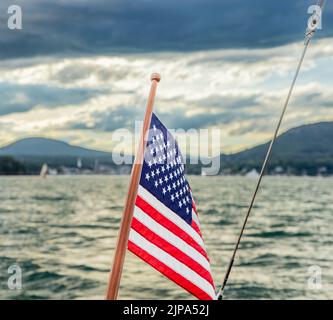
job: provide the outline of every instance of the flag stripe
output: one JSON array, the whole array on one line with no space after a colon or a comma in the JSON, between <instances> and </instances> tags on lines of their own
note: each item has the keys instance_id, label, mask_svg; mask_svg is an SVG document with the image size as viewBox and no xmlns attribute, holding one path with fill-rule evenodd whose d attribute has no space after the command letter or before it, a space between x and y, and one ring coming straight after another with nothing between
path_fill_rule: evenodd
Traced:
<instances>
[{"instance_id":1,"label":"flag stripe","mask_svg":"<svg viewBox=\"0 0 333 320\"><path fill-rule=\"evenodd\" d=\"M193 219L191 225L194 230L202 237L202 235L198 226L194 220Z\"/></svg>"},{"instance_id":2,"label":"flag stripe","mask_svg":"<svg viewBox=\"0 0 333 320\"><path fill-rule=\"evenodd\" d=\"M215 289L210 283L198 275L192 270L177 260L167 253L148 241L132 229L129 241L129 249L155 268L162 273L193 294L200 299L215 299ZM134 243L135 247L132 247Z\"/></svg>"},{"instance_id":3,"label":"flag stripe","mask_svg":"<svg viewBox=\"0 0 333 320\"><path fill-rule=\"evenodd\" d=\"M193 229L189 224L176 214L167 207L152 195L151 193L141 186L139 186L138 193L139 196L147 203L148 203L164 216L166 218L183 230L198 243L201 247L205 249L205 247L204 243L202 239Z\"/></svg>"},{"instance_id":4,"label":"flag stripe","mask_svg":"<svg viewBox=\"0 0 333 320\"><path fill-rule=\"evenodd\" d=\"M197 298L201 300L212 300L213 298L208 295L208 294L180 275L160 261L138 246L133 243L134 242L129 241L128 246L129 250L158 271L187 291L192 294Z\"/></svg>"},{"instance_id":5,"label":"flag stripe","mask_svg":"<svg viewBox=\"0 0 333 320\"><path fill-rule=\"evenodd\" d=\"M198 217L195 211L194 210L193 208L192 211L192 224L191 224L193 228L199 235L203 240L203 238L202 234L200 230L200 225Z\"/></svg>"},{"instance_id":6,"label":"flag stripe","mask_svg":"<svg viewBox=\"0 0 333 320\"><path fill-rule=\"evenodd\" d=\"M209 263L206 258L191 246L189 245L175 234L171 232L153 219L139 208L135 207L134 213L134 217L143 224L156 234L161 237L172 245L180 249L186 254L204 267L208 271L210 271L210 267Z\"/></svg>"},{"instance_id":7,"label":"flag stripe","mask_svg":"<svg viewBox=\"0 0 333 320\"><path fill-rule=\"evenodd\" d=\"M161 237L152 231L134 217L132 224L132 229L139 233L142 236L150 242L157 246L190 268L191 268L200 276L205 279L214 286L213 280L210 273L210 270L208 270L201 265L190 256L186 254L176 247L172 245Z\"/></svg>"},{"instance_id":8,"label":"flag stripe","mask_svg":"<svg viewBox=\"0 0 333 320\"><path fill-rule=\"evenodd\" d=\"M194 208L193 206L192 211L192 218L196 223L199 227L199 221L197 213Z\"/></svg>"},{"instance_id":9,"label":"flag stripe","mask_svg":"<svg viewBox=\"0 0 333 320\"><path fill-rule=\"evenodd\" d=\"M200 246L196 241L194 241L192 237L181 228L179 227L146 202L138 195L136 202L136 206L138 207L156 221L164 227L176 235L187 243L195 249L201 254L209 261L205 249ZM194 232L198 236L195 230L189 225L188 226L191 230L192 235Z\"/></svg>"}]
</instances>

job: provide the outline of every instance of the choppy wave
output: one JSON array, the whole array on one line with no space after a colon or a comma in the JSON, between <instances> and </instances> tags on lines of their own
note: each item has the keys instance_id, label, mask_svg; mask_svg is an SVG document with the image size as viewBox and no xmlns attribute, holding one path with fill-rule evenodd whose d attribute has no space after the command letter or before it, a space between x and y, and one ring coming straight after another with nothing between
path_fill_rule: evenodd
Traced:
<instances>
[{"instance_id":1,"label":"choppy wave","mask_svg":"<svg viewBox=\"0 0 333 320\"><path fill-rule=\"evenodd\" d=\"M106 286L129 177L53 177L42 179L30 177L9 178L1 177L0 182L1 195L0 210L0 299L103 299ZM226 299L286 299L333 298L333 286L324 282L320 290L312 291L307 286L309 277L308 268L313 265L321 267L323 280L327 279L333 271L333 243L331 233L333 222L333 179L299 178L280 178L266 177L242 241L226 293ZM193 191L197 204L204 236L211 259L214 277L217 283L221 282L247 209L255 181L239 177L235 178L221 177L210 178L200 177L190 177ZM120 291L120 298L133 299L188 299L192 297L132 255L128 253ZM23 288L19 291L7 289L8 267L16 263L22 268Z\"/></svg>"}]
</instances>

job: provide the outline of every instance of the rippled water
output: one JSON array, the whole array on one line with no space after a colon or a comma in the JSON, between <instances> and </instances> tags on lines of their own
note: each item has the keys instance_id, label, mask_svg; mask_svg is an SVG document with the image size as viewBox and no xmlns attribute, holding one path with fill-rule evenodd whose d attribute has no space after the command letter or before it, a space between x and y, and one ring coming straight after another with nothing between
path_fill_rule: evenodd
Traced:
<instances>
[{"instance_id":1,"label":"rippled water","mask_svg":"<svg viewBox=\"0 0 333 320\"><path fill-rule=\"evenodd\" d=\"M53 177L42 179L35 177L0 177L0 299L99 299L104 297L110 264L129 177L99 177ZM333 178L280 178L266 177L251 218L234 267L226 293L226 299L280 299L333 298L333 240L332 236L333 220ZM203 231L211 259L215 282L221 282L255 183L253 179L237 177L190 177L200 216ZM136 299L187 299L192 298L158 273L129 253L127 257L119 298ZM20 292L7 289L7 268L16 263L23 269L23 288ZM312 290L308 288L308 268L313 265L321 267L322 276L322 289Z\"/></svg>"}]
</instances>

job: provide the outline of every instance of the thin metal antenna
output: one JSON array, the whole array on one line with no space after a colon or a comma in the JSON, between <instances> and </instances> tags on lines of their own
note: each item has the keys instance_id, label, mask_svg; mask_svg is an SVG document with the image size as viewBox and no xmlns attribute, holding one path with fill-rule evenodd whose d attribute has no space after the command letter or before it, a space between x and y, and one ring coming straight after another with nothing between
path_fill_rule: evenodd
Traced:
<instances>
[{"instance_id":1,"label":"thin metal antenna","mask_svg":"<svg viewBox=\"0 0 333 320\"><path fill-rule=\"evenodd\" d=\"M262 179L265 173L272 151L274 144L275 143L286 111L301 68L307 50L311 39L317 29L319 22L317 13L314 13L312 17L312 22L311 26L308 26L305 37L305 41L303 51L300 59L290 88L284 105L275 131L262 166L259 178L252 198L240 233L236 244L230 261L228 267L224 280L219 291L217 295L217 300L222 300L224 290L228 281L231 270L233 266L236 255L238 249L251 212L259 189L261 184ZM324 0L319 0L318 5L323 9Z\"/></svg>"}]
</instances>

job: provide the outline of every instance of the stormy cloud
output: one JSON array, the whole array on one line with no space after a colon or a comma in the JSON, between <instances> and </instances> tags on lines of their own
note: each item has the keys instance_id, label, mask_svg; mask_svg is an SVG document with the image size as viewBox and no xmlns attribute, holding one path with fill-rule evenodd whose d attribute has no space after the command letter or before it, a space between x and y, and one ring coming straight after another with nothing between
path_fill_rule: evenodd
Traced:
<instances>
[{"instance_id":1,"label":"stormy cloud","mask_svg":"<svg viewBox=\"0 0 333 320\"><path fill-rule=\"evenodd\" d=\"M21 5L24 15L22 31L14 33L3 26L0 41L0 57L5 59L23 57L52 55L59 56L134 53L161 52L159 51L176 52L233 48L259 48L279 46L298 41L304 35L307 19L307 7L314 2L310 0L284 0L278 1L256 0L249 1L239 0L187 0L183 1L173 0L166 1L146 0L115 0L77 1L19 0L15 3ZM329 1L325 9L324 28L318 37L331 37L333 33L333 4ZM11 0L2 0L0 6L1 19L5 19L7 15L6 9L11 4Z\"/></svg>"}]
</instances>

